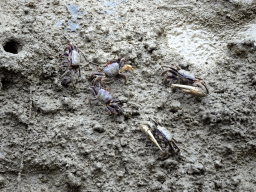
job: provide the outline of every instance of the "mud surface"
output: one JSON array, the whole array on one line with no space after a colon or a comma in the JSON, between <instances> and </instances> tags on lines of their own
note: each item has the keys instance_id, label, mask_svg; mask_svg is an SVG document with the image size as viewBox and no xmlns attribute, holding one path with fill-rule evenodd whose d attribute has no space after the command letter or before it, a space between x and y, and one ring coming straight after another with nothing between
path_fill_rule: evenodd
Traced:
<instances>
[{"instance_id":1,"label":"mud surface","mask_svg":"<svg viewBox=\"0 0 256 192\"><path fill-rule=\"evenodd\" d=\"M162 0L143 1L137 0L91 1L27 0L12 1L0 1L0 104L0 191L145 191L256 191L256 161L256 70L256 28L255 23L256 5L254 1L224 0L209 1L205 0L182 0L178 1ZM125 86L123 78L116 78L114 82L108 85L112 94L123 101L124 115L109 116L100 102L94 102L90 106L88 98L93 97L88 89L92 85L89 80L90 74L97 71L97 67L105 64L107 59L113 59L115 55L125 58L128 64L134 67L134 72L126 72L129 81ZM203 98L192 97L177 89L173 90L162 82L161 65L175 65L203 79L209 87L210 94ZM140 131L138 124L153 116L172 133L181 151L180 156L171 156L167 159L163 158L159 149ZM82 62L81 71L82 75L75 87L63 88L59 79L63 72L59 68L61 63L60 56L69 42L75 42L86 55Z\"/></svg>"}]
</instances>

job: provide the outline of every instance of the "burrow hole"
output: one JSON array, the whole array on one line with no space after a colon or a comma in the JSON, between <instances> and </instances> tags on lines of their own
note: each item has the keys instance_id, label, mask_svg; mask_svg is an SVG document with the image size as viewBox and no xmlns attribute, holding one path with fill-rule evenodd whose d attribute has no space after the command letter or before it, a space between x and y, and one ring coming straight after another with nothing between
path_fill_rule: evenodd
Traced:
<instances>
[{"instance_id":1,"label":"burrow hole","mask_svg":"<svg viewBox=\"0 0 256 192\"><path fill-rule=\"evenodd\" d=\"M22 47L20 43L15 40L10 40L6 42L3 46L4 50L7 52L15 54L19 54L18 53L21 49Z\"/></svg>"}]
</instances>

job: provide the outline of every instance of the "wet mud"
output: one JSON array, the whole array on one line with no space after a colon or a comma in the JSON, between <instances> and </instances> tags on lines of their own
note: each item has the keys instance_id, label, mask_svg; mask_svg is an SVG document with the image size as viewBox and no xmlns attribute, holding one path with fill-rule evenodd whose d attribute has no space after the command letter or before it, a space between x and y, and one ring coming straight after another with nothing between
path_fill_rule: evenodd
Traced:
<instances>
[{"instance_id":1,"label":"wet mud","mask_svg":"<svg viewBox=\"0 0 256 192\"><path fill-rule=\"evenodd\" d=\"M82 1L36 0L0 1L0 128L0 191L82 191L256 191L256 160L256 71L256 30L255 23L256 5L254 1L224 0L211 1L203 0L187 0L173 1L161 0L151 1L129 0L100 1L88 0ZM90 106L89 99L93 96L88 89L91 85L90 75L117 55L134 68L134 72L127 70L128 83L124 85L124 79L116 77L113 82L107 85L113 95L122 101L123 114L109 116L101 102L95 101ZM185 93L179 89L171 89L169 85L163 84L162 65L176 66L204 80L210 92L206 97L198 98ZM170 131L180 150L180 154L163 158L161 150L139 129L139 123L153 118ZM63 73L60 56L69 42L74 42L85 55L81 62L81 76L75 86L62 87L60 78Z\"/></svg>"}]
</instances>

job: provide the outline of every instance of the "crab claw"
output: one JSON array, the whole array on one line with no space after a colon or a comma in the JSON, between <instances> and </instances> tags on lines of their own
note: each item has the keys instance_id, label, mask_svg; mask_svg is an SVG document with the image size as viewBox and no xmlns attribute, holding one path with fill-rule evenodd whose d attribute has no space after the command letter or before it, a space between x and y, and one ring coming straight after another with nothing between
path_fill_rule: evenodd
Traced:
<instances>
[{"instance_id":1,"label":"crab claw","mask_svg":"<svg viewBox=\"0 0 256 192\"><path fill-rule=\"evenodd\" d=\"M203 85L200 83L196 83L192 84L195 86L182 85L178 84L173 84L170 86L175 87L183 88L182 90L187 93L189 93L196 96L201 97L203 97L207 95L208 94L208 90L205 85Z\"/></svg>"},{"instance_id":2,"label":"crab claw","mask_svg":"<svg viewBox=\"0 0 256 192\"><path fill-rule=\"evenodd\" d=\"M147 123L143 123L139 125L140 128L142 132L148 135L150 139L154 142L161 151L163 151L162 148L161 148L156 140L150 130Z\"/></svg>"}]
</instances>

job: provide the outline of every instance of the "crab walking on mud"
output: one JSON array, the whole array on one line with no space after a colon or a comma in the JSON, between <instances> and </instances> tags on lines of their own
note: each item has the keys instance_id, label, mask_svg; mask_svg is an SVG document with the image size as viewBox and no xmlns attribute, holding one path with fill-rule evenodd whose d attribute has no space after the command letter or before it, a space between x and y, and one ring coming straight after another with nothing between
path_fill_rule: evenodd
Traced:
<instances>
[{"instance_id":1,"label":"crab walking on mud","mask_svg":"<svg viewBox=\"0 0 256 192\"><path fill-rule=\"evenodd\" d=\"M81 75L80 68L81 61L81 57L80 52L85 56L78 48L75 44L71 43L69 43L65 49L64 52L66 52L59 57L63 57L64 56L68 58L66 59L68 60L64 61L60 67L62 67L66 68L66 69L65 73L61 76L63 86L68 86L70 82L71 84L72 82L73 86L74 86L78 79ZM69 50L68 51L68 52L65 51Z\"/></svg>"},{"instance_id":2,"label":"crab walking on mud","mask_svg":"<svg viewBox=\"0 0 256 192\"><path fill-rule=\"evenodd\" d=\"M169 72L165 78L164 79L164 83L169 82L171 87L176 87L183 88L182 90L195 96L202 97L206 96L209 92L207 87L205 83L204 83L202 79L193 77L194 76L188 75L186 71L180 70L178 72L178 70L172 67L165 66L161 66L169 69L166 70L161 74L162 76ZM172 84L173 80L177 80L175 81L179 84Z\"/></svg>"},{"instance_id":3,"label":"crab walking on mud","mask_svg":"<svg viewBox=\"0 0 256 192\"><path fill-rule=\"evenodd\" d=\"M95 85L97 81L101 81L101 85L103 86L103 81L109 82L107 81L112 77L118 76L118 75L124 78L125 80L125 85L127 82L127 76L124 74L123 73L125 70L129 68L130 69L133 71L135 70L129 65L123 65L125 61L125 59L124 58L120 59L119 60L117 56L114 60L108 61L107 60L106 67L102 68L100 67L98 68L98 72L94 73L91 74L92 82L93 85Z\"/></svg>"},{"instance_id":4,"label":"crab walking on mud","mask_svg":"<svg viewBox=\"0 0 256 192\"><path fill-rule=\"evenodd\" d=\"M113 114L117 112L123 113L123 112L122 108L116 103L120 103L121 101L117 99L114 99L114 96L113 96L103 88L102 89L99 83L99 88L98 92L94 86L93 85L90 89L94 97L89 99L90 105L92 100L98 100L106 106L106 111L111 114Z\"/></svg>"},{"instance_id":5,"label":"crab walking on mud","mask_svg":"<svg viewBox=\"0 0 256 192\"><path fill-rule=\"evenodd\" d=\"M165 127L161 126L154 121L155 123L155 125L154 125L149 121L142 121L139 126L142 132L148 135L150 139L154 142L161 151L163 151L162 149L155 138L154 135L159 139L165 143L165 151L162 153L165 154L178 154L180 150L176 144L174 139L172 138L171 134Z\"/></svg>"}]
</instances>

